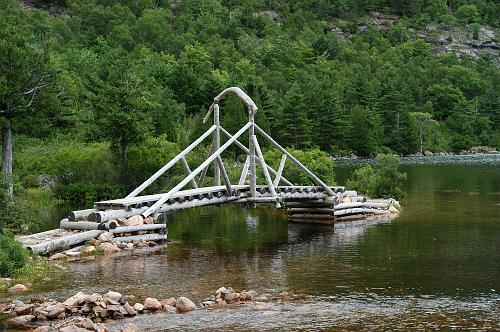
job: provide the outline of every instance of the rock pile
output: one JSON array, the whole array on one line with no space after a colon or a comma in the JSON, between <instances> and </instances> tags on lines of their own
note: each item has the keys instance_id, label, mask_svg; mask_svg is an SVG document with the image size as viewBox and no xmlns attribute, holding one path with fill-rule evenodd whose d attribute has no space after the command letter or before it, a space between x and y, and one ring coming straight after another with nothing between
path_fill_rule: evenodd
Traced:
<instances>
[{"instance_id":1,"label":"rock pile","mask_svg":"<svg viewBox=\"0 0 500 332\"><path fill-rule=\"evenodd\" d=\"M39 326L35 332L54 331L68 332L73 331L84 332L88 331L101 332L109 331L103 323L108 319L117 320L142 314L166 311L172 313L185 313L198 309L197 305L187 297L170 298L160 300L150 297L146 298L143 302L129 303L130 297L114 291L110 291L104 294L94 293L90 295L80 292L61 302L46 299L42 300L32 300L30 304L17 300L7 305L0 305L0 314L6 314L11 317L7 322L8 326L24 327L49 323L51 326ZM200 307L204 308L249 302L256 299L257 291L246 291L236 292L230 287L221 287L214 294L200 303ZM123 331L138 331L132 325Z\"/></svg>"}]
</instances>

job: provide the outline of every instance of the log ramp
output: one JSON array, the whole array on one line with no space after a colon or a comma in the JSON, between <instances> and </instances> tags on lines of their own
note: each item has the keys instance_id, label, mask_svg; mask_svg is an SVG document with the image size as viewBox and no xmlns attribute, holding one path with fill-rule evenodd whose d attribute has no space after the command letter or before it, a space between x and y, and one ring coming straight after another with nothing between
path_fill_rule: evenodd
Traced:
<instances>
[{"instance_id":1,"label":"log ramp","mask_svg":"<svg viewBox=\"0 0 500 332\"><path fill-rule=\"evenodd\" d=\"M372 215L398 213L399 202L392 200L370 200L342 187L331 187L326 184L255 123L256 106L252 99L239 88L229 87L216 96L203 121L205 123L213 114L213 125L203 134L124 198L97 202L92 209L69 212L68 218L61 220L59 229L16 238L26 247L39 254L46 254L71 250L88 242L96 243L101 240L112 245L128 246L167 240L166 225L161 216L180 210L204 206L237 203L254 205L264 203L272 203L277 208L286 207L290 221L313 222L331 224L337 221L359 219ZM236 94L246 106L248 111L248 122L233 135L221 126L219 102L228 94ZM179 161L185 173L186 177L166 193L139 196L142 192ZM234 144L247 155L238 183L231 183L221 156L224 151ZM191 169L185 156L213 133L212 144L207 157L197 168ZM287 180L283 174L287 160L308 177L314 185L310 186L297 186ZM270 147L277 149L281 154L281 159L277 170L266 163L256 134L267 141ZM213 170L214 186L204 187L204 182L210 165ZM265 184L257 185L257 166L261 169L264 176L260 178ZM248 147L237 140L245 133L248 133ZM189 185L193 189L184 189Z\"/></svg>"}]
</instances>

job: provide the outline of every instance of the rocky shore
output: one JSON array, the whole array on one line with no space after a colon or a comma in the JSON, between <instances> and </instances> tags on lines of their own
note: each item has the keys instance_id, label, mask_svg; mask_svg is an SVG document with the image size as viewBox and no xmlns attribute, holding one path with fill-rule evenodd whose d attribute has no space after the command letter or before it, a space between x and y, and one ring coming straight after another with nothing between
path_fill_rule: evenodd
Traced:
<instances>
[{"instance_id":1,"label":"rocky shore","mask_svg":"<svg viewBox=\"0 0 500 332\"><path fill-rule=\"evenodd\" d=\"M137 315L150 314L166 311L173 314L189 312L195 310L218 308L255 301L258 294L254 291L244 291L236 292L230 287L221 287L197 305L187 297L172 297L160 300L150 296L141 301L136 301L134 296L127 296L115 291L109 291L103 294L96 293L90 294L79 292L62 302L49 299L33 299L28 303L19 300L15 300L8 304L0 304L0 315L5 315L9 317L6 321L7 326L19 329L32 330L36 332L106 332L110 331L107 324L129 317L133 317ZM124 332L136 332L141 330L132 324L128 324L117 331ZM26 291L27 287L23 285L15 285L9 289L9 293Z\"/></svg>"}]
</instances>

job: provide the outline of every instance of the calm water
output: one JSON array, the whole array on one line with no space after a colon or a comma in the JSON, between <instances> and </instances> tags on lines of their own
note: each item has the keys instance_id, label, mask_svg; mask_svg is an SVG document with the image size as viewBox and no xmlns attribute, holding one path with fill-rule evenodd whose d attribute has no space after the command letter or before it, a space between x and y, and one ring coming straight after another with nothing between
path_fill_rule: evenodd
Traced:
<instances>
[{"instance_id":1,"label":"calm water","mask_svg":"<svg viewBox=\"0 0 500 332\"><path fill-rule=\"evenodd\" d=\"M500 182L500 156L476 157L439 158L405 160L404 170L408 173L407 196L401 216L391 221L338 223L335 227L288 223L284 212L269 208L253 209L229 206L196 209L171 215L169 221L169 238L174 242L146 253L125 254L114 258L102 258L86 263L68 263L67 276L50 276L57 281L37 286L37 293L63 299L79 290L90 292L114 289L141 299L149 295L159 298L184 295L200 301L222 285L240 289L252 289L275 296L284 290L298 294L297 301L247 306L221 310L199 311L185 315L161 314L137 317L133 321L148 330L173 330L258 330L391 329L395 330L449 328L500 329ZM336 167L338 183L342 185L354 167L351 163Z\"/></svg>"}]
</instances>

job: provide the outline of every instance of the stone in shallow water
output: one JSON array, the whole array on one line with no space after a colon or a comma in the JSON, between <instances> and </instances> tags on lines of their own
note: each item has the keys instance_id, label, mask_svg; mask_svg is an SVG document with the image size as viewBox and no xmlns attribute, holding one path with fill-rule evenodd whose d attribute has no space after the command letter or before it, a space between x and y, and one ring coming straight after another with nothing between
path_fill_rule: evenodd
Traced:
<instances>
[{"instance_id":1,"label":"stone in shallow water","mask_svg":"<svg viewBox=\"0 0 500 332\"><path fill-rule=\"evenodd\" d=\"M22 316L18 316L10 319L6 322L10 325L21 327L23 327L29 325L35 318L35 316L31 315L24 315Z\"/></svg>"},{"instance_id":2,"label":"stone in shallow water","mask_svg":"<svg viewBox=\"0 0 500 332\"><path fill-rule=\"evenodd\" d=\"M162 305L157 299L148 297L148 298L145 299L144 304L144 308L147 310L153 310L153 311L162 309Z\"/></svg>"},{"instance_id":3,"label":"stone in shallow water","mask_svg":"<svg viewBox=\"0 0 500 332\"><path fill-rule=\"evenodd\" d=\"M135 303L137 304L134 304L133 309L138 312L142 312L144 309L144 308L143 304L139 303Z\"/></svg>"},{"instance_id":4,"label":"stone in shallow water","mask_svg":"<svg viewBox=\"0 0 500 332\"><path fill-rule=\"evenodd\" d=\"M119 331L122 332L141 332L142 330L134 324L128 323Z\"/></svg>"},{"instance_id":5,"label":"stone in shallow water","mask_svg":"<svg viewBox=\"0 0 500 332\"><path fill-rule=\"evenodd\" d=\"M196 309L196 305L189 299L185 297L179 297L176 301L176 306L177 310L183 312L187 312L192 311Z\"/></svg>"}]
</instances>

